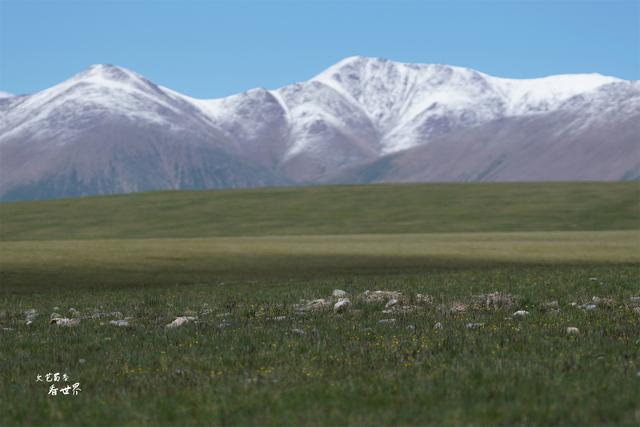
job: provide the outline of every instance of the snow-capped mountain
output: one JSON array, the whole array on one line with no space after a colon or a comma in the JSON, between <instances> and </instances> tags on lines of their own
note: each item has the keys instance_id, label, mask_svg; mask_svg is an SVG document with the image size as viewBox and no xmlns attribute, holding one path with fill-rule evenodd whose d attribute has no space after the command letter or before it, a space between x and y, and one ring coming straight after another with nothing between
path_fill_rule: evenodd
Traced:
<instances>
[{"instance_id":1,"label":"snow-capped mountain","mask_svg":"<svg viewBox=\"0 0 640 427\"><path fill-rule=\"evenodd\" d=\"M204 100L192 98L158 85L127 69L109 65L96 65L53 87L31 95L0 96L0 199L8 200L57 197L164 189L236 187L343 182L464 180L599 179L637 179L640 175L640 83L594 74L564 75L522 80L498 78L470 69L443 65L407 64L374 58L350 57L338 63L309 80L273 90L259 88L222 99Z\"/></svg>"}]
</instances>

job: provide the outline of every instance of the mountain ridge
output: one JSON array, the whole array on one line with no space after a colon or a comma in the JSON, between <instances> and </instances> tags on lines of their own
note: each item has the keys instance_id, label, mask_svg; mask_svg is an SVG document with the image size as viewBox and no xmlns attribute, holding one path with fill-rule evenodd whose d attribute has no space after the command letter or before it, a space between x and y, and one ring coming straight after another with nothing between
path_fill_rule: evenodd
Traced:
<instances>
[{"instance_id":1,"label":"mountain ridge","mask_svg":"<svg viewBox=\"0 0 640 427\"><path fill-rule=\"evenodd\" d=\"M308 80L272 90L257 88L219 99L196 99L156 84L132 71L114 65L96 64L53 87L33 94L0 98L0 200L60 197L68 195L105 194L172 188L209 188L299 184L364 182L372 174L361 166L393 158L394 167L402 169L402 158L419 152L423 167L473 168L452 173L381 174L382 180L447 180L486 179L504 180L575 179L635 179L639 167L636 120L640 113L640 83L597 74L558 75L534 79L509 79L494 77L468 68L434 64L411 64L358 56L346 58ZM496 174L480 174L498 160L526 158L504 154L518 148L540 165L526 175L509 166ZM592 156L579 155L583 151L598 151L603 143L617 156L605 165L606 173L584 175L579 169L595 170ZM574 162L555 162L563 169L575 171L565 175L534 159L574 158ZM480 162L455 152L464 146L467 153L483 147ZM475 128L483 135L481 143L472 143ZM544 153L523 146L546 147ZM492 138L486 128L503 139Z\"/></svg>"}]
</instances>

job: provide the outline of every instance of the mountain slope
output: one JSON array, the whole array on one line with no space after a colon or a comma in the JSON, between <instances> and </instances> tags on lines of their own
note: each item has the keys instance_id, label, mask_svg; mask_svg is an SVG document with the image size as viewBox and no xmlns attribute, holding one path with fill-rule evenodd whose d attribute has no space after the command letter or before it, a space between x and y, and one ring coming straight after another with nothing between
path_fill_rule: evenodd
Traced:
<instances>
[{"instance_id":1,"label":"mountain slope","mask_svg":"<svg viewBox=\"0 0 640 427\"><path fill-rule=\"evenodd\" d=\"M338 63L309 80L274 90L258 88L222 99L204 100L192 98L158 85L127 69L108 65L95 65L59 85L31 95L0 97L0 200L9 200L120 193L160 189L248 187L327 182L354 182L456 180L609 180L637 178L640 167L637 120L640 114L639 84L597 74L556 76L525 80L496 78L467 68L424 64L405 64L375 58L351 57Z\"/></svg>"},{"instance_id":2,"label":"mountain slope","mask_svg":"<svg viewBox=\"0 0 640 427\"><path fill-rule=\"evenodd\" d=\"M558 110L541 114L508 117L448 134L424 145L338 170L324 177L321 181L332 183L409 182L476 181L607 181L640 179L640 84L621 82L607 85L588 95L570 98Z\"/></svg>"}]
</instances>

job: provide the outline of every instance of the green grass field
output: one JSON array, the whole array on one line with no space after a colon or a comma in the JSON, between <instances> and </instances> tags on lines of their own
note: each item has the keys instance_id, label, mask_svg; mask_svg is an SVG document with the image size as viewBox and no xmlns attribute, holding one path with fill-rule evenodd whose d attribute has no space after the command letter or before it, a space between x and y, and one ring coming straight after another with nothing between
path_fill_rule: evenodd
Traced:
<instances>
[{"instance_id":1,"label":"green grass field","mask_svg":"<svg viewBox=\"0 0 640 427\"><path fill-rule=\"evenodd\" d=\"M639 425L640 419L640 302L640 220L640 186L636 183L539 184L399 185L158 193L0 205L0 425L7 425L549 425ZM47 396L48 384L36 381L36 375L64 371L82 386L79 396ZM332 289L347 290L353 305L343 313L335 313L332 307L302 312L295 308L302 300L325 298L333 305ZM402 293L399 303L385 314L385 301L367 302L365 290L396 290ZM52 312L82 319L77 327L58 327L48 323ZM173 330L164 326L182 314L198 319ZM33 307L41 315L28 327L23 312ZM108 321L131 316L129 328L119 328ZM505 301L488 305L486 296L498 291ZM98 318L95 313L120 311L120 315ZM566 327L578 327L579 335L567 335ZM517 309L530 312L523 318L512 316ZM430 295L430 301L419 301L417 293Z\"/></svg>"}]
</instances>

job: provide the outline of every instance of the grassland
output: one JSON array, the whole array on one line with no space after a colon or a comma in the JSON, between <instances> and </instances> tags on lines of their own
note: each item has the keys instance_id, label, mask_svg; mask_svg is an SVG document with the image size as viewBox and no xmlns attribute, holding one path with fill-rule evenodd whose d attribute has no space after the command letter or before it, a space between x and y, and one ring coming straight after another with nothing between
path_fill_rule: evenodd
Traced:
<instances>
[{"instance_id":1,"label":"grassland","mask_svg":"<svg viewBox=\"0 0 640 427\"><path fill-rule=\"evenodd\" d=\"M635 310L640 292L640 194L638 184L476 184L345 187L161 193L0 205L0 425L499 425L638 425L640 421L640 313ZM66 371L84 390L77 396L47 396L48 385L34 381L37 374ZM302 312L295 307L304 300L329 297L335 288L347 290L353 304L345 313L335 313L331 308ZM402 291L401 309L383 313L386 301L369 303L362 293L369 288ZM80 325L69 328L48 325L49 315L55 311L69 317L71 308L79 310ZM164 326L180 315L197 316L197 320L174 330ZM481 302L493 291L509 298L504 304L488 305ZM30 326L25 325L24 311L33 308L42 314ZM132 317L128 328L112 326L109 319ZM419 303L416 293L431 295L432 301ZM528 310L528 317L513 317L515 310ZM94 315L116 311L122 314L103 318ZM578 327L579 335L567 335L569 326Z\"/></svg>"}]
</instances>

